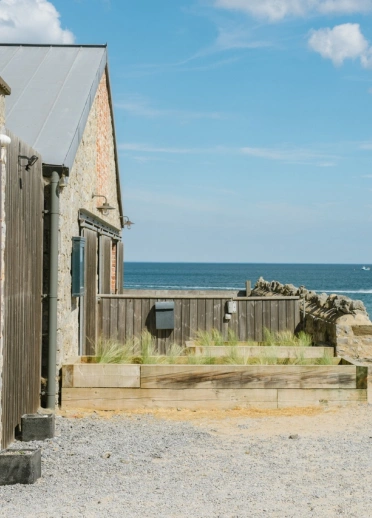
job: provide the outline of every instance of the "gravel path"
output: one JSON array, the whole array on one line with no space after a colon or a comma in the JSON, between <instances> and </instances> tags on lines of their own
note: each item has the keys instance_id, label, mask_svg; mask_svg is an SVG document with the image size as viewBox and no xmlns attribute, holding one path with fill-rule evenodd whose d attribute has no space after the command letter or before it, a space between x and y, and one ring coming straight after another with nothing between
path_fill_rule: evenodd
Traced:
<instances>
[{"instance_id":1,"label":"gravel path","mask_svg":"<svg viewBox=\"0 0 372 518\"><path fill-rule=\"evenodd\" d=\"M32 486L0 486L0 517L95 517L156 518L263 517L372 517L372 407L362 406L337 410L270 412L238 412L203 413L186 411L149 414L122 414L104 418L97 414L57 417L57 437L42 443L27 443L42 447L42 478Z\"/></svg>"}]
</instances>

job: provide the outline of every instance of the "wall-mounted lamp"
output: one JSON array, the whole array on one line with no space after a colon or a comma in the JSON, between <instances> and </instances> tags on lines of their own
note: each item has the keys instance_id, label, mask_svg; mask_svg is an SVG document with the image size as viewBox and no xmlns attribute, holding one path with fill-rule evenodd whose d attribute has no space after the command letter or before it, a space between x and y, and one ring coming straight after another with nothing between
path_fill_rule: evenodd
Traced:
<instances>
[{"instance_id":1,"label":"wall-mounted lamp","mask_svg":"<svg viewBox=\"0 0 372 518\"><path fill-rule=\"evenodd\" d=\"M107 201L107 197L103 195L93 194L92 193L92 198L99 197L104 198L105 200L103 204L101 206L97 207L98 210L102 212L102 214L106 216L108 215L110 210L115 210L115 207L110 206L108 202Z\"/></svg>"},{"instance_id":2,"label":"wall-mounted lamp","mask_svg":"<svg viewBox=\"0 0 372 518\"><path fill-rule=\"evenodd\" d=\"M60 178L59 183L59 187L62 188L67 187L69 178L63 174L62 175Z\"/></svg>"},{"instance_id":3,"label":"wall-mounted lamp","mask_svg":"<svg viewBox=\"0 0 372 518\"><path fill-rule=\"evenodd\" d=\"M123 216L123 227L127 227L127 228L129 231L131 227L134 223L135 222L131 222L128 216Z\"/></svg>"},{"instance_id":4,"label":"wall-mounted lamp","mask_svg":"<svg viewBox=\"0 0 372 518\"><path fill-rule=\"evenodd\" d=\"M20 163L21 160L27 160L27 163L24 170L29 171L32 166L36 163L39 158L35 155L33 155L30 157L25 156L23 155L18 155L19 163Z\"/></svg>"}]
</instances>

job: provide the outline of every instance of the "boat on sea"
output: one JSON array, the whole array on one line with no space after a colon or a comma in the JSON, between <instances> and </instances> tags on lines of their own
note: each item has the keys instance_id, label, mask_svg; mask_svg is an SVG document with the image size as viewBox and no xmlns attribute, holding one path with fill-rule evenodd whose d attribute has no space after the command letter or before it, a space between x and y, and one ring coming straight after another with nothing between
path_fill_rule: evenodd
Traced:
<instances>
[{"instance_id":1,"label":"boat on sea","mask_svg":"<svg viewBox=\"0 0 372 518\"><path fill-rule=\"evenodd\" d=\"M363 266L361 269L367 271L371 270L370 269L370 267Z\"/></svg>"}]
</instances>

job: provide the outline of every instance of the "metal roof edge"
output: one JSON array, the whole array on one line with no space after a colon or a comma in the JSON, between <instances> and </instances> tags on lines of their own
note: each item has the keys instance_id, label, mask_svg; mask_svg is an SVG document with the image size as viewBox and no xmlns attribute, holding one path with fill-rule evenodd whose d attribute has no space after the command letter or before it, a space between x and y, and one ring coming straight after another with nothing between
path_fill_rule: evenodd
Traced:
<instances>
[{"instance_id":1,"label":"metal roof edge","mask_svg":"<svg viewBox=\"0 0 372 518\"><path fill-rule=\"evenodd\" d=\"M0 43L1 48L2 47L57 47L70 48L68 47L77 48L107 48L107 43L105 44L43 44L21 43Z\"/></svg>"}]
</instances>

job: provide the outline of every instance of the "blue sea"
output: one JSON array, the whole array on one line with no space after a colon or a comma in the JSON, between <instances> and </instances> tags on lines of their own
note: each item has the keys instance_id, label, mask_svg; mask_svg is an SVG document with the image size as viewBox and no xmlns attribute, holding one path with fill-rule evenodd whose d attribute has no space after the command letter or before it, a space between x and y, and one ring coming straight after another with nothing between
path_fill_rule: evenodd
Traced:
<instances>
[{"instance_id":1,"label":"blue sea","mask_svg":"<svg viewBox=\"0 0 372 518\"><path fill-rule=\"evenodd\" d=\"M372 268L369 272L361 269L370 265L344 264L265 264L243 263L159 263L125 262L124 285L126 289L208 289L212 290L231 289L245 289L245 280L251 280L253 287L260 275L266 280L277 280L284 284L290 283L296 286L304 285L308 289L321 293L339 293L354 299L363 300L368 312L372 316Z\"/></svg>"}]
</instances>

